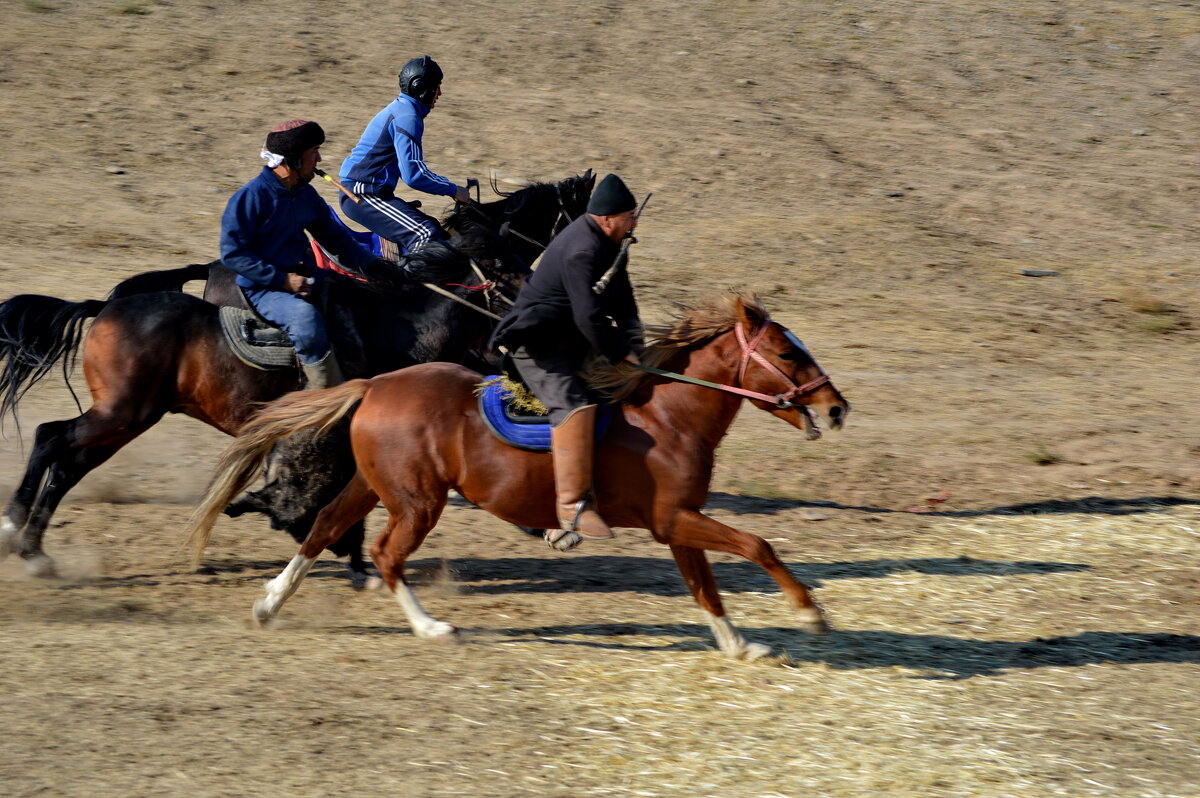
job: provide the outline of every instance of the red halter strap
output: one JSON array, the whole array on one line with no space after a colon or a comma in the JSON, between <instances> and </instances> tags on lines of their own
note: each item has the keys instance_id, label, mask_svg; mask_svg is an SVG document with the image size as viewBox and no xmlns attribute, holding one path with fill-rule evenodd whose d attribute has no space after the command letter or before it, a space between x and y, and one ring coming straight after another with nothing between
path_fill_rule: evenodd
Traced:
<instances>
[{"instance_id":1,"label":"red halter strap","mask_svg":"<svg viewBox=\"0 0 1200 798\"><path fill-rule=\"evenodd\" d=\"M791 389L770 398L779 407L787 407L800 397L805 395L830 382L829 376L823 373L817 378L803 385L798 385L781 370L755 350L768 330L770 322L766 321L748 342L740 324L735 326L735 334L742 351L742 356L738 374L738 384L742 384L748 366L751 359L782 379Z\"/></svg>"}]
</instances>

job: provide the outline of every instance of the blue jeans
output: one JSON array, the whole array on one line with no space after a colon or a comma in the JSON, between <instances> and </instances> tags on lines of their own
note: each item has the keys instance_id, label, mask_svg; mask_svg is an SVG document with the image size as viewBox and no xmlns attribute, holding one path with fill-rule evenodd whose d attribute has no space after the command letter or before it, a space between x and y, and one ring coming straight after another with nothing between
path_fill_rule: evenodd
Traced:
<instances>
[{"instance_id":1,"label":"blue jeans","mask_svg":"<svg viewBox=\"0 0 1200 798\"><path fill-rule=\"evenodd\" d=\"M289 336L302 364L314 365L330 351L330 345L322 315L312 304L296 295L273 289L247 288L243 291L253 306L262 317L284 329Z\"/></svg>"}]
</instances>

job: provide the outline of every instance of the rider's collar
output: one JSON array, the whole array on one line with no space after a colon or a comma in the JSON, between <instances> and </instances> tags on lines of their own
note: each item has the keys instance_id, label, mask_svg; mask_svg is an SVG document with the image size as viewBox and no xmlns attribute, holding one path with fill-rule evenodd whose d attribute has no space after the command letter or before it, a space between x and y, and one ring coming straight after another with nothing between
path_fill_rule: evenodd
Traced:
<instances>
[{"instance_id":1,"label":"rider's collar","mask_svg":"<svg viewBox=\"0 0 1200 798\"><path fill-rule=\"evenodd\" d=\"M430 113L431 109L427 106L412 96L401 93L398 96L398 100L405 100L412 106L419 117L423 119L425 117Z\"/></svg>"}]
</instances>

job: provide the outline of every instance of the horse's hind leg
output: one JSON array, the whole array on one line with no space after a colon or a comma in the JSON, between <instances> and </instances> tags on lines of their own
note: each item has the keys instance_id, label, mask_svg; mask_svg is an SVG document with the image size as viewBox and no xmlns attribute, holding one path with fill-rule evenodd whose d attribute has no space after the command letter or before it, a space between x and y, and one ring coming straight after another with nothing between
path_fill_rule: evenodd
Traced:
<instances>
[{"instance_id":1,"label":"horse's hind leg","mask_svg":"<svg viewBox=\"0 0 1200 798\"><path fill-rule=\"evenodd\" d=\"M377 504L379 498L359 471L337 497L319 512L308 535L302 544L299 551L281 574L268 582L265 587L266 595L256 601L253 607L253 618L260 626L275 617L285 601L294 594L322 551L340 539L347 530L363 520Z\"/></svg>"},{"instance_id":2,"label":"horse's hind leg","mask_svg":"<svg viewBox=\"0 0 1200 798\"><path fill-rule=\"evenodd\" d=\"M828 629L820 609L813 601L806 587L797 581L780 560L769 543L759 537L725 525L694 510L679 510L671 517L671 523L656 531L656 536L673 547L684 546L708 550L721 551L739 555L759 565L774 579L796 612L801 628L816 634L824 634Z\"/></svg>"},{"instance_id":3,"label":"horse's hind leg","mask_svg":"<svg viewBox=\"0 0 1200 798\"><path fill-rule=\"evenodd\" d=\"M404 572L406 560L421 544L436 524L446 503L447 491L443 486L439 493L430 490L421 498L415 498L400 504L389 502L389 522L385 531L372 547L371 554L382 578L403 610L415 635L422 638L445 638L456 634L458 630L452 625L435 619L427 613L406 582Z\"/></svg>"},{"instance_id":4,"label":"horse's hind leg","mask_svg":"<svg viewBox=\"0 0 1200 798\"><path fill-rule=\"evenodd\" d=\"M106 461L153 423L132 424L126 419L119 421L100 414L93 408L74 420L48 423L39 426L35 446L35 456L31 456L25 479L19 488L9 514L24 500L26 518L17 548L18 554L26 561L28 571L35 576L53 576L55 572L53 560L44 553L42 543L44 533L54 513L67 493L88 473ZM30 495L37 496L30 502Z\"/></svg>"},{"instance_id":5,"label":"horse's hind leg","mask_svg":"<svg viewBox=\"0 0 1200 798\"><path fill-rule=\"evenodd\" d=\"M729 620L726 616L714 575L702 549L672 544L670 548L679 569L696 602L706 614L719 648L725 654L737 659L752 660L768 655L771 651L768 646L749 642Z\"/></svg>"},{"instance_id":6,"label":"horse's hind leg","mask_svg":"<svg viewBox=\"0 0 1200 798\"><path fill-rule=\"evenodd\" d=\"M27 462L24 477L14 494L4 515L0 520L0 560L18 550L20 533L29 520L32 509L43 484L43 480L53 458L57 444L70 420L43 423L37 427L33 448Z\"/></svg>"}]
</instances>

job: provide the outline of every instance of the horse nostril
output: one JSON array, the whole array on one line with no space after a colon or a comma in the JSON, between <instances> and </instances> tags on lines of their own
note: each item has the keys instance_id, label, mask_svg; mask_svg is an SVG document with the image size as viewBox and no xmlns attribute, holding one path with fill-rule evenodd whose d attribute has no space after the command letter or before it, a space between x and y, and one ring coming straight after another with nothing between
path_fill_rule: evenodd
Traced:
<instances>
[{"instance_id":1,"label":"horse nostril","mask_svg":"<svg viewBox=\"0 0 1200 798\"><path fill-rule=\"evenodd\" d=\"M834 421L840 420L844 414L844 409L839 405L834 405L829 411L829 417Z\"/></svg>"}]
</instances>

